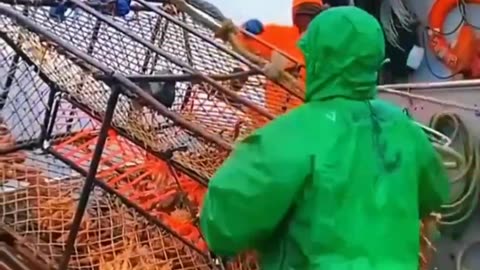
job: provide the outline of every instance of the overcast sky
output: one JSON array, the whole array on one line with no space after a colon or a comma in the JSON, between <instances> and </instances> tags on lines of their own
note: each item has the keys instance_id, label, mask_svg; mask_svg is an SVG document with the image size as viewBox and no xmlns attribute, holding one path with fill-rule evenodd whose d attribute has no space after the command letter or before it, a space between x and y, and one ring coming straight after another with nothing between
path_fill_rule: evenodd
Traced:
<instances>
[{"instance_id":1,"label":"overcast sky","mask_svg":"<svg viewBox=\"0 0 480 270\"><path fill-rule=\"evenodd\" d=\"M264 22L289 23L291 22L291 6L292 0L209 0L209 2L220 8L224 15L233 19L237 23L241 23L246 20L252 18L257 18Z\"/></svg>"}]
</instances>

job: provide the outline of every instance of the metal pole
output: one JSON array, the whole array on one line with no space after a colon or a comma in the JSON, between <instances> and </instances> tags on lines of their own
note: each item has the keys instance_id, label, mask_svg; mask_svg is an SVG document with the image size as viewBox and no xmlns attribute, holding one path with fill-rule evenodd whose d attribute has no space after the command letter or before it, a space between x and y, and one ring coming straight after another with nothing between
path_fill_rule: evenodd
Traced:
<instances>
[{"instance_id":1,"label":"metal pole","mask_svg":"<svg viewBox=\"0 0 480 270\"><path fill-rule=\"evenodd\" d=\"M193 56L189 40L189 35L188 31L183 28L183 37L187 60L189 65L194 66L193 57ZM192 97L193 92L194 94L193 86L194 82L193 80L188 88L187 86L184 96L183 100L180 106L180 111L182 111L187 107L189 102ZM183 14L182 18L185 23L186 20L186 16L184 15Z\"/></svg>"},{"instance_id":2,"label":"metal pole","mask_svg":"<svg viewBox=\"0 0 480 270\"><path fill-rule=\"evenodd\" d=\"M438 88L447 88L470 87L479 87L480 91L480 79L474 79L472 80L462 80L456 81L438 82L416 83L397 84L393 84L379 85L379 89L385 88L398 89L422 89L426 90Z\"/></svg>"},{"instance_id":3,"label":"metal pole","mask_svg":"<svg viewBox=\"0 0 480 270\"><path fill-rule=\"evenodd\" d=\"M50 90L47 102L45 114L43 123L41 126L40 136L39 137L38 142L41 148L45 141L47 141L51 134L51 132L49 135L48 131L51 131L50 125L53 125L55 121L56 115L56 111L54 107L54 103L56 94L58 93L58 90L55 86L54 88L50 88Z\"/></svg>"},{"instance_id":4,"label":"metal pole","mask_svg":"<svg viewBox=\"0 0 480 270\"><path fill-rule=\"evenodd\" d=\"M162 17L158 15L152 33L150 40L151 43L155 43L156 38L158 35L160 31L160 27L162 23ZM151 56L151 50L147 49L146 48L146 53L143 64L142 65L142 73L146 73L148 69L148 63L150 62ZM160 47L163 42L164 37L166 32L166 29L162 29L161 36L159 42L160 42L159 47ZM153 71L155 67L155 62L152 66L152 71Z\"/></svg>"},{"instance_id":5,"label":"metal pole","mask_svg":"<svg viewBox=\"0 0 480 270\"><path fill-rule=\"evenodd\" d=\"M183 73L185 74L167 74L145 75L126 75L125 77L131 81L136 83L143 82L189 82L202 81L199 77L194 74ZM212 74L208 76L217 81L226 81L236 79L242 79L251 76L255 75L259 75L259 73L255 71L251 70L244 71L234 72L227 74ZM113 82L115 80L110 75L100 74L94 74L93 77L98 80L101 80L107 83Z\"/></svg>"},{"instance_id":6,"label":"metal pole","mask_svg":"<svg viewBox=\"0 0 480 270\"><path fill-rule=\"evenodd\" d=\"M119 98L120 90L120 86L114 86L110 95L98 138L98 140L93 153L90 167L81 193L77 208L68 237L64 254L59 267L60 270L67 270L70 259L74 249L75 241L79 231L83 216L85 212L91 192L94 186L94 181L101 158L113 117L114 111Z\"/></svg>"},{"instance_id":7,"label":"metal pole","mask_svg":"<svg viewBox=\"0 0 480 270\"><path fill-rule=\"evenodd\" d=\"M101 25L101 21L97 19L94 26L92 35L87 50L87 54L92 55L93 51L98 40L98 36L100 31ZM75 107L72 107L72 109L69 113L70 119L69 117L66 121L67 124L66 129L67 132L70 132L73 126L74 119L75 113ZM83 90L83 89L85 85L84 83L81 83L79 87Z\"/></svg>"},{"instance_id":8,"label":"metal pole","mask_svg":"<svg viewBox=\"0 0 480 270\"><path fill-rule=\"evenodd\" d=\"M60 107L61 101L61 100L60 98L56 100L54 98L54 102L52 105L52 110L45 134L44 141L48 141L51 139L54 127L55 127L55 120L57 116ZM73 134L70 132L65 132L65 134Z\"/></svg>"},{"instance_id":9,"label":"metal pole","mask_svg":"<svg viewBox=\"0 0 480 270\"><path fill-rule=\"evenodd\" d=\"M5 92L3 92L0 96L0 111L3 110L3 109L6 104L7 99L15 76L20 58L19 54L15 54L15 55L11 64L8 71L8 75L6 79L5 86Z\"/></svg>"},{"instance_id":10,"label":"metal pole","mask_svg":"<svg viewBox=\"0 0 480 270\"><path fill-rule=\"evenodd\" d=\"M447 100L442 100L428 96L415 94L403 90L399 90L383 87L378 89L380 92L395 95L404 97L409 99L413 99L425 101L432 103L437 104L444 106L447 106L464 110L469 111L478 112L478 108L473 105L469 105Z\"/></svg>"}]
</instances>

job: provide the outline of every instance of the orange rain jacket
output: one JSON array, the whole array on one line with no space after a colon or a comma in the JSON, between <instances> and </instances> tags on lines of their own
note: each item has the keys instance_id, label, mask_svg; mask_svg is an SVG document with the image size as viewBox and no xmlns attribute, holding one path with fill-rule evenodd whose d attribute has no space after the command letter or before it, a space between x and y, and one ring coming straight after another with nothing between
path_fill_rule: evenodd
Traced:
<instances>
[{"instance_id":1,"label":"orange rain jacket","mask_svg":"<svg viewBox=\"0 0 480 270\"><path fill-rule=\"evenodd\" d=\"M278 49L282 52L287 54L294 59L298 64L304 65L304 61L303 54L296 45L302 34L296 26L291 25L266 24L263 28L263 32L255 36L276 48L271 48L246 35L240 33L237 37L248 50L266 59L270 59L273 49ZM267 82L265 86L265 106L272 114L277 115L283 114L288 110L298 106L302 103L296 98L291 97L285 90L271 82ZM293 0L292 7L292 21L295 14L296 8L305 3L310 3L323 5L323 0ZM250 119L256 121L255 126L259 127L264 124L264 120L259 120L262 118L255 112L249 110L248 114ZM300 77L304 80L305 71L303 68Z\"/></svg>"},{"instance_id":2,"label":"orange rain jacket","mask_svg":"<svg viewBox=\"0 0 480 270\"><path fill-rule=\"evenodd\" d=\"M298 28L293 25L288 25L268 24L263 27L263 32L257 35L258 39L264 40L283 52L289 55L297 61L298 63L303 64L303 55L297 46L297 42L300 38L301 34ZM271 58L272 49L245 35L241 34L238 37L248 49L254 53L267 59ZM309 3L324 5L322 0L293 0L292 9L292 20L294 16L296 8L302 4Z\"/></svg>"}]
</instances>

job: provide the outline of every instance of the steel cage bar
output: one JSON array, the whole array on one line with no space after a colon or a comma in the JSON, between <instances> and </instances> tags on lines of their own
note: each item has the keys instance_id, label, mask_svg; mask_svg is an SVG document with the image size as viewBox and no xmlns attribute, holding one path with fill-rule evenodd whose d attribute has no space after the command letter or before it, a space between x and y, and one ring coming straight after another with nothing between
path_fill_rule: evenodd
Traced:
<instances>
[{"instance_id":1,"label":"steel cage bar","mask_svg":"<svg viewBox=\"0 0 480 270\"><path fill-rule=\"evenodd\" d=\"M96 10L82 2L77 0L68 0L84 11L101 20L108 25L151 50L178 66L183 68L187 72L196 76L197 76L231 98L236 101L251 108L261 115L271 120L275 118L274 115L264 108L259 106L253 102L237 95L234 91L227 89L211 78L197 71L185 63L171 56L167 53L150 42L146 41L119 24L115 23L112 19L105 16Z\"/></svg>"},{"instance_id":2,"label":"steel cage bar","mask_svg":"<svg viewBox=\"0 0 480 270\"><path fill-rule=\"evenodd\" d=\"M138 140L134 138L130 138L122 129L114 128L117 133L122 136L129 139L132 143L139 147L141 147L156 157L162 160L171 162L173 167L181 171L185 174L193 179L202 185L206 187L208 184L208 180L187 168L177 162L170 160L172 158L166 154L167 153L155 151ZM97 115L87 112L83 105L74 100L68 97L64 97L68 102L74 105L79 108L91 117L101 122L101 118Z\"/></svg>"},{"instance_id":3,"label":"steel cage bar","mask_svg":"<svg viewBox=\"0 0 480 270\"><path fill-rule=\"evenodd\" d=\"M0 38L6 42L6 43L26 64L34 68L40 78L50 89L50 91L56 91L58 88L57 84L50 79L44 72L40 70L36 64L21 50L18 48L16 43L4 32L0 31ZM47 126L52 112L51 106L53 106L54 98L55 93L49 93L46 110L43 123L42 123L39 137L30 141L25 141L21 144L28 147L25 149L29 149L29 146L32 145L38 144L39 147L41 147L45 140L48 134L47 130L48 130ZM24 148L25 147L16 147L8 152L10 152ZM7 152L3 153L4 151L1 152L4 154Z\"/></svg>"},{"instance_id":4,"label":"steel cage bar","mask_svg":"<svg viewBox=\"0 0 480 270\"><path fill-rule=\"evenodd\" d=\"M59 266L59 270L67 270L70 259L73 252L75 243L86 208L92 190L94 186L94 179L97 173L101 158L108 135L108 131L110 127L113 117L116 105L118 101L120 93L120 90L118 86L114 86L110 95L107 108L105 113L97 140L89 169L83 186L78 204L67 240L65 250Z\"/></svg>"},{"instance_id":5,"label":"steel cage bar","mask_svg":"<svg viewBox=\"0 0 480 270\"><path fill-rule=\"evenodd\" d=\"M14 48L27 63L35 68L42 79L48 83L51 89L58 88L58 86L46 76L24 52L18 49L15 43L4 33L0 31L0 37L7 41L12 48ZM174 168L178 169L198 182L203 186L207 186L207 179L201 176L180 164L176 162L172 161L172 164ZM160 75L150 76L135 75L137 76L132 76L134 81L138 80L142 81L143 79L156 81L160 79L164 79L169 76ZM136 146L145 147L145 145L136 139L130 137L126 134L122 130L115 128L118 133L132 141ZM146 150L155 156L163 160L170 160L164 153L155 151L149 147L146 147ZM227 75L220 75L218 79L226 79L227 76L231 76L234 78L245 76L254 71L247 71L245 72L240 72ZM108 82L112 82L114 78L110 72L108 75L98 74L93 76ZM42 143L49 140L51 135L53 126L49 123L45 139ZM58 104L55 103L50 117L55 118L58 108ZM66 97L71 104L81 108L83 106L77 102ZM100 121L101 119L95 115L90 114L84 107L83 111L92 117ZM27 143L25 149L30 149L36 146L28 144ZM178 75L187 77L192 75ZM16 150L17 148L9 150L10 152Z\"/></svg>"},{"instance_id":6,"label":"steel cage bar","mask_svg":"<svg viewBox=\"0 0 480 270\"><path fill-rule=\"evenodd\" d=\"M98 178L94 178L94 185L99 187L109 193L120 199L126 206L134 209L138 212L149 221L176 237L181 242L201 255L207 258L206 254L201 251L195 246L191 243L187 241L183 238L176 232L143 209L129 199L107 184ZM76 171L85 177L88 175L88 171L85 170L73 162L66 158L56 150L49 147L46 151L51 154L64 163L68 166L73 168Z\"/></svg>"},{"instance_id":7,"label":"steel cage bar","mask_svg":"<svg viewBox=\"0 0 480 270\"><path fill-rule=\"evenodd\" d=\"M131 91L147 102L147 104L156 110L161 114L177 123L181 127L186 129L202 137L209 142L214 143L226 150L232 150L232 145L217 135L209 132L202 127L195 126L176 113L171 111L138 86L129 80L122 74L115 71L83 52L62 40L58 37L46 30L18 12L8 7L0 5L0 13L14 20L19 24L24 26L31 31L38 34L59 45L63 49L101 71L118 81L125 89Z\"/></svg>"}]
</instances>

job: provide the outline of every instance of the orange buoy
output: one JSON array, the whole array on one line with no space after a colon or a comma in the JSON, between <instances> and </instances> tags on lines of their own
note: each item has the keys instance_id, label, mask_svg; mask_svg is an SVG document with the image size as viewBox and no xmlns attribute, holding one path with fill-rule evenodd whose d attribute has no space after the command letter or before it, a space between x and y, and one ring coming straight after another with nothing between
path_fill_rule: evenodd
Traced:
<instances>
[{"instance_id":1,"label":"orange buoy","mask_svg":"<svg viewBox=\"0 0 480 270\"><path fill-rule=\"evenodd\" d=\"M476 61L475 58L478 57L477 48L478 41L473 27L469 25L465 24L461 27L455 43L453 46L445 38L443 26L448 15L452 10L458 6L458 0L437 0L433 5L430 11L429 20L430 29L428 33L430 47L437 57L454 73L460 73L467 77L475 77L479 76L478 72L472 72L472 68ZM466 0L466 4L480 4L480 0Z\"/></svg>"}]
</instances>

